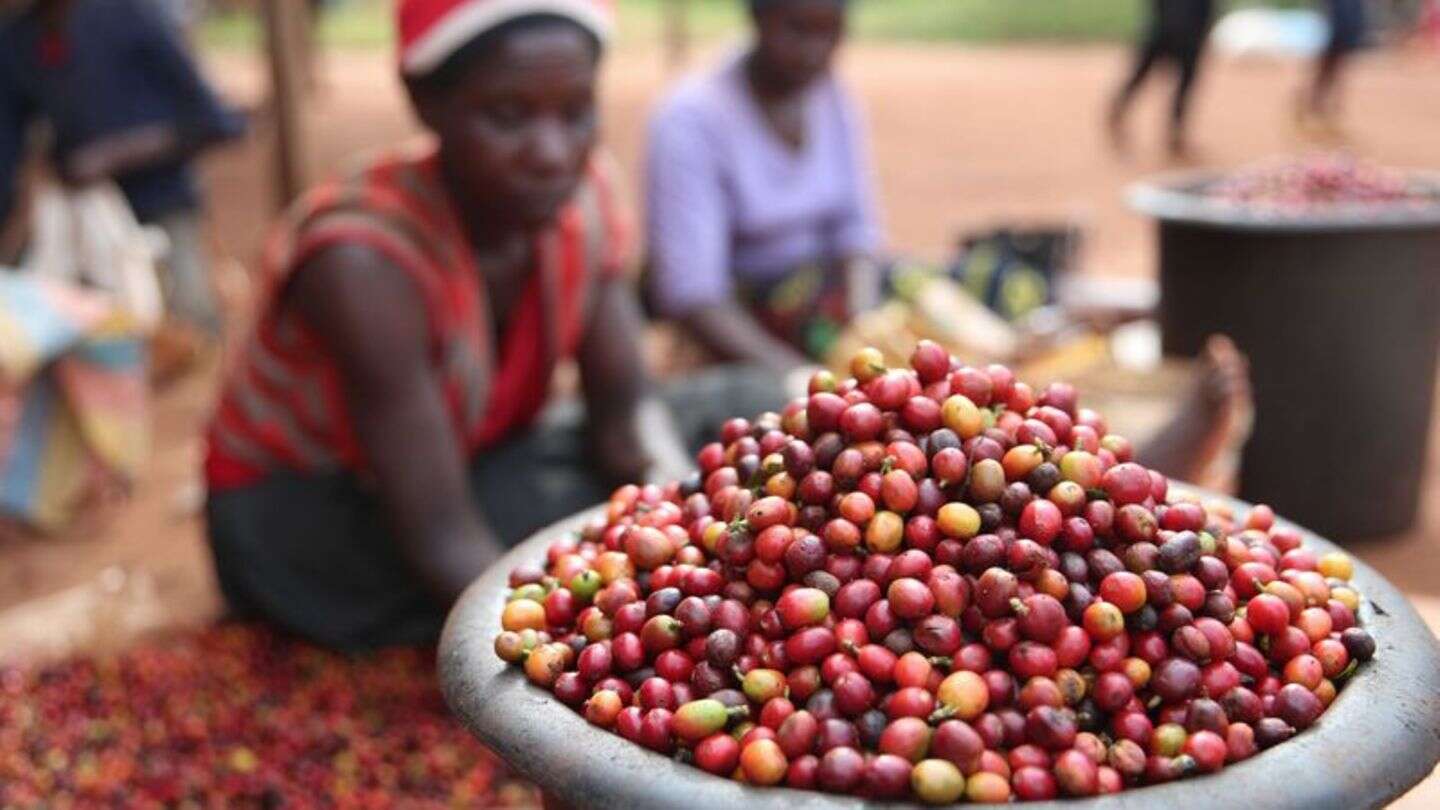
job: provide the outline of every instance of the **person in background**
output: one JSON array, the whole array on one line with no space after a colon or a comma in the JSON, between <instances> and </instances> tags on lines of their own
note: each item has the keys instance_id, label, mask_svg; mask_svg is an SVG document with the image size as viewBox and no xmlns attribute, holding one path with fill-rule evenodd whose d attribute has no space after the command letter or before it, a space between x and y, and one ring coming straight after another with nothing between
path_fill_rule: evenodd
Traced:
<instances>
[{"instance_id":1,"label":"person in background","mask_svg":"<svg viewBox=\"0 0 1440 810\"><path fill-rule=\"evenodd\" d=\"M194 158L207 148L243 133L243 121L219 101L189 56L173 25L157 9L153 0L0 0L0 225L17 205L17 182L31 123L42 121L50 126L55 173L65 184L78 187L113 179L142 223L161 227L169 241L164 282L167 305L173 317L204 334L219 338L221 321L202 236L201 198L193 167Z\"/></svg>"},{"instance_id":2,"label":"person in background","mask_svg":"<svg viewBox=\"0 0 1440 810\"><path fill-rule=\"evenodd\" d=\"M883 236L877 216L864 133L853 103L830 69L845 34L847 3L842 0L749 0L755 32L751 45L710 72L688 80L659 105L652 118L646 159L648 291L654 309L676 323L720 361L766 369L773 389L784 390L778 379L800 379L854 315L879 302ZM1138 450L1140 457L1181 476L1194 468L1193 458L1248 431L1243 412L1249 397L1246 362L1228 341L1218 340L1206 349L1200 381L1159 441ZM1191 26L1203 32L1209 24L1208 4Z\"/></svg>"},{"instance_id":3,"label":"person in background","mask_svg":"<svg viewBox=\"0 0 1440 810\"><path fill-rule=\"evenodd\" d=\"M208 533L222 590L235 614L263 618L329 647L362 648L434 641L451 601L507 548L539 528L608 497L612 485L680 477L690 468L667 407L652 392L640 359L642 312L627 269L630 232L611 164L596 152L598 67L612 15L605 0L402 0L398 4L399 65L409 100L430 138L371 160L360 172L321 186L298 202L269 246L254 329L228 369L208 438ZM578 362L588 425L562 406L542 418L557 365Z\"/></svg>"},{"instance_id":4,"label":"person in background","mask_svg":"<svg viewBox=\"0 0 1440 810\"><path fill-rule=\"evenodd\" d=\"M1298 120L1301 127L1329 135L1338 135L1339 94L1345 69L1354 53L1365 46L1369 25L1365 0L1324 0L1323 4L1329 25L1329 38L1325 48L1318 56L1313 79L1298 108Z\"/></svg>"},{"instance_id":5,"label":"person in background","mask_svg":"<svg viewBox=\"0 0 1440 810\"><path fill-rule=\"evenodd\" d=\"M197 24L203 11L198 0L150 0L182 37L188 36Z\"/></svg>"},{"instance_id":6,"label":"person in background","mask_svg":"<svg viewBox=\"0 0 1440 810\"><path fill-rule=\"evenodd\" d=\"M655 311L674 321L718 360L758 364L781 374L820 358L851 315L871 305L878 295L879 275L875 260L882 246L863 128L851 98L830 70L845 35L847 8L845 0L749 0L755 34L750 46L708 73L688 80L659 105L651 120L646 160L648 292Z\"/></svg>"},{"instance_id":7,"label":"person in background","mask_svg":"<svg viewBox=\"0 0 1440 810\"><path fill-rule=\"evenodd\" d=\"M1134 66L1112 101L1108 117L1108 127L1112 142L1119 149L1124 149L1127 142L1125 127L1127 114L1136 94L1154 68L1161 62L1170 62L1176 71L1176 84L1171 104L1167 145L1171 156L1182 157L1188 148L1187 117L1193 89L1198 76L1206 42L1214 17L1214 0L1151 0L1149 21L1143 37L1137 45Z\"/></svg>"}]
</instances>

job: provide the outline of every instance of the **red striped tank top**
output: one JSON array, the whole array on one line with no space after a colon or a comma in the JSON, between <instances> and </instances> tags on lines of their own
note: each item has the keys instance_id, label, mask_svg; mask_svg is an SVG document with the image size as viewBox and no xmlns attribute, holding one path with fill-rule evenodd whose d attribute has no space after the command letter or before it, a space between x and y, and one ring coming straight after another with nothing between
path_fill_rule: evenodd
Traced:
<instances>
[{"instance_id":1,"label":"red striped tank top","mask_svg":"<svg viewBox=\"0 0 1440 810\"><path fill-rule=\"evenodd\" d=\"M416 282L426 309L432 362L460 442L469 457L526 427L543 408L557 363L574 355L582 338L592 282L624 271L629 233L606 160L594 160L582 185L551 227L534 237L534 265L498 345L493 347L491 312L468 242L441 183L436 148L431 144L386 155L349 177L323 185L297 203L266 247L256 320L251 334L230 360L208 436L207 481L213 490L254 484L272 470L311 472L366 469L365 457L349 415L338 365L293 309L283 305L282 294L294 272L319 251L338 244L360 244L381 253Z\"/></svg>"}]
</instances>

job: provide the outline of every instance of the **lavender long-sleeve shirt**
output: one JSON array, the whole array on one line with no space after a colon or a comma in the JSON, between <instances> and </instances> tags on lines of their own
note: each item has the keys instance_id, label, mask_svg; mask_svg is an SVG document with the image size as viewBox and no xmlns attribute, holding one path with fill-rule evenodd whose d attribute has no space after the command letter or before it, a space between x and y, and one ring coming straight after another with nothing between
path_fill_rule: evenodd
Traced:
<instances>
[{"instance_id":1,"label":"lavender long-sleeve shirt","mask_svg":"<svg viewBox=\"0 0 1440 810\"><path fill-rule=\"evenodd\" d=\"M657 110L651 121L646 180L647 234L653 296L663 314L674 316L729 298L734 281L764 282L776 279L800 265L878 251L882 238L876 215L861 124L850 99L833 78L824 78L808 90L805 105L806 138L802 149L794 150L767 124L745 78L743 56L725 61L720 70L685 81Z\"/></svg>"}]
</instances>

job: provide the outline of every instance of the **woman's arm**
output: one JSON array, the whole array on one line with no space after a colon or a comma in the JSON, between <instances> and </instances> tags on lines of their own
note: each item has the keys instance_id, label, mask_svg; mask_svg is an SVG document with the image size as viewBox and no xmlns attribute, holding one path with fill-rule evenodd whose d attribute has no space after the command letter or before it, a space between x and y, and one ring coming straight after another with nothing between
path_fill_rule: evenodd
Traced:
<instances>
[{"instance_id":1,"label":"woman's arm","mask_svg":"<svg viewBox=\"0 0 1440 810\"><path fill-rule=\"evenodd\" d=\"M690 467L690 460L667 407L653 393L643 364L640 343L643 338L643 320L633 287L621 278L609 278L597 284L596 297L578 360L587 405L589 442L596 467L614 483L668 480L682 476Z\"/></svg>"},{"instance_id":2,"label":"woman's arm","mask_svg":"<svg viewBox=\"0 0 1440 810\"><path fill-rule=\"evenodd\" d=\"M878 258L882 250L883 238L873 180L873 166L863 117L840 85L834 87L836 103L836 125L841 129L843 148L843 170L847 179L845 205L835 226L834 235L841 271L846 274L850 313L855 316L881 304L882 271Z\"/></svg>"},{"instance_id":3,"label":"woman's arm","mask_svg":"<svg viewBox=\"0 0 1440 810\"><path fill-rule=\"evenodd\" d=\"M134 171L179 160L195 151L186 146L180 128L171 123L157 123L137 127L98 138L72 151L58 168L61 179L69 185L82 187Z\"/></svg>"},{"instance_id":4,"label":"woman's arm","mask_svg":"<svg viewBox=\"0 0 1440 810\"><path fill-rule=\"evenodd\" d=\"M403 271L371 248L343 245L326 249L307 262L295 279L290 302L336 357L345 380L349 409L378 486L379 497L405 558L434 594L448 603L501 554L501 545L486 527L470 494L464 456L429 358L427 324L420 294Z\"/></svg>"},{"instance_id":5,"label":"woman's arm","mask_svg":"<svg viewBox=\"0 0 1440 810\"><path fill-rule=\"evenodd\" d=\"M775 338L743 307L735 301L727 301L701 306L686 313L679 320L692 335L720 360L757 365L783 375L799 368L813 365L812 361L786 343Z\"/></svg>"}]
</instances>

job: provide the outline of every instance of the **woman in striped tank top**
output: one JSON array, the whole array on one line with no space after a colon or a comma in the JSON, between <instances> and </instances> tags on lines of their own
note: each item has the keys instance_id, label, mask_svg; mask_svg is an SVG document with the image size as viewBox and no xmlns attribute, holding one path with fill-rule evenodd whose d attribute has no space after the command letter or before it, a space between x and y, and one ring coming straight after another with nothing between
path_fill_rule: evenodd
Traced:
<instances>
[{"instance_id":1,"label":"woman in striped tank top","mask_svg":"<svg viewBox=\"0 0 1440 810\"><path fill-rule=\"evenodd\" d=\"M266 279L254 331L230 366L209 436L207 518L219 579L234 612L266 619L332 647L361 648L434 639L450 601L505 548L546 523L605 497L613 483L681 473L687 465L666 408L649 395L638 349L642 323L625 267L628 230L605 163L596 157L596 73L610 14L607 0L400 0L401 70L416 113L435 144L382 157L351 177L316 189L297 206L266 253ZM573 357L581 370L589 428L587 442L569 428L528 430L543 410L556 364Z\"/></svg>"}]
</instances>

